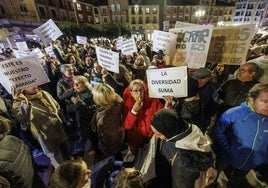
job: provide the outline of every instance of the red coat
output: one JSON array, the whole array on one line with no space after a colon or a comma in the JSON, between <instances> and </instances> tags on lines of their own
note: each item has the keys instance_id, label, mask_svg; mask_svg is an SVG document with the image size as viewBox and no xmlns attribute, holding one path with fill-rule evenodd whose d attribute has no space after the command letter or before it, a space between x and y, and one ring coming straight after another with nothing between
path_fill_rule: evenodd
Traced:
<instances>
[{"instance_id":1,"label":"red coat","mask_svg":"<svg viewBox=\"0 0 268 188\"><path fill-rule=\"evenodd\" d=\"M145 95L143 106L143 107L140 112L136 115L132 114L131 111L132 108L135 103L135 101L130 94L130 92L129 88L126 88L123 94L123 98L125 102L124 111L124 120L123 125L124 129L128 131L128 141L132 154L136 154L138 150L138 148L142 147L144 139L148 139L152 137L153 133L150 126L151 126L151 119L155 112L159 111L158 110L163 108L163 104L158 100L160 99L153 98L149 98L147 92Z\"/></svg>"}]
</instances>

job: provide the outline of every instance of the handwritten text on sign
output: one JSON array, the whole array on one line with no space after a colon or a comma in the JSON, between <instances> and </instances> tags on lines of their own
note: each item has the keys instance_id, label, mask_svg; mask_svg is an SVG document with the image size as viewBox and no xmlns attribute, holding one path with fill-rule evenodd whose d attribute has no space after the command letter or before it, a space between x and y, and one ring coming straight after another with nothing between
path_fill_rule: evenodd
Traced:
<instances>
[{"instance_id":1,"label":"handwritten text on sign","mask_svg":"<svg viewBox=\"0 0 268 188\"><path fill-rule=\"evenodd\" d=\"M135 41L133 36L131 39L128 39L122 42L121 49L122 47L122 52L124 55L128 55L133 53L136 52L137 52L136 42Z\"/></svg>"},{"instance_id":2,"label":"handwritten text on sign","mask_svg":"<svg viewBox=\"0 0 268 188\"><path fill-rule=\"evenodd\" d=\"M187 96L187 68L186 66L182 66L180 67L176 67L161 69L151 69L147 70L146 75L147 73L147 79L149 91L149 96L153 98L161 98L164 96L183 97Z\"/></svg>"},{"instance_id":3,"label":"handwritten text on sign","mask_svg":"<svg viewBox=\"0 0 268 188\"><path fill-rule=\"evenodd\" d=\"M154 30L153 35L153 51L158 52L159 50L163 50L161 51L165 52L163 53L168 55L173 52L170 50L173 50L175 48L177 35L175 34L162 31Z\"/></svg>"},{"instance_id":4,"label":"handwritten text on sign","mask_svg":"<svg viewBox=\"0 0 268 188\"><path fill-rule=\"evenodd\" d=\"M247 25L234 26L222 27L217 27L213 29L213 30L207 61L213 63L222 63L232 65L239 65L245 61L250 42L252 38L254 31L255 25L253 24L249 24Z\"/></svg>"},{"instance_id":5,"label":"handwritten text on sign","mask_svg":"<svg viewBox=\"0 0 268 188\"><path fill-rule=\"evenodd\" d=\"M54 20L50 19L49 20L39 27L33 30L34 33L39 36L46 46L47 46L53 41L54 41L63 34L57 26L53 21Z\"/></svg>"},{"instance_id":6,"label":"handwritten text on sign","mask_svg":"<svg viewBox=\"0 0 268 188\"><path fill-rule=\"evenodd\" d=\"M2 79L0 80L2 85L3 85L8 92L11 93L11 88L14 87L18 89L24 89L29 87L38 86L43 84L49 82L49 80L46 74L37 57L35 56L29 56L24 58L16 59L10 59L6 61L1 62L0 67L0 74Z\"/></svg>"},{"instance_id":7,"label":"handwritten text on sign","mask_svg":"<svg viewBox=\"0 0 268 188\"><path fill-rule=\"evenodd\" d=\"M97 47L96 46L96 51L98 62L100 65L110 71L117 73L119 73L119 53L108 50L103 48Z\"/></svg>"},{"instance_id":8,"label":"handwritten text on sign","mask_svg":"<svg viewBox=\"0 0 268 188\"><path fill-rule=\"evenodd\" d=\"M213 26L209 25L207 26L201 26L197 25L199 26L194 26L182 28L177 28L171 29L168 31L177 34L177 39L176 50L175 55L173 59L173 65L178 66L182 65L186 65L190 68L197 68L204 67L206 62L207 55L209 48L212 32Z\"/></svg>"}]
</instances>

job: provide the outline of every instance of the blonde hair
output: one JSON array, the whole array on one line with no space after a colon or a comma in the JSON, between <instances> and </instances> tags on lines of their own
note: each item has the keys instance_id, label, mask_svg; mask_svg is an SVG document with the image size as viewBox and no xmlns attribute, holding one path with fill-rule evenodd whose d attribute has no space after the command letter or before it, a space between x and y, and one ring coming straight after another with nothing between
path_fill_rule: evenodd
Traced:
<instances>
[{"instance_id":1,"label":"blonde hair","mask_svg":"<svg viewBox=\"0 0 268 188\"><path fill-rule=\"evenodd\" d=\"M115 188L142 188L144 187L143 182L142 176L140 172L137 170L129 170L129 168L123 168L117 175L115 178L114 182L112 187Z\"/></svg>"},{"instance_id":2,"label":"blonde hair","mask_svg":"<svg viewBox=\"0 0 268 188\"><path fill-rule=\"evenodd\" d=\"M136 80L132 80L129 85L129 90L131 91L135 85L139 85L143 86L144 89L146 89L145 84L145 82L139 79L134 79Z\"/></svg>"},{"instance_id":3,"label":"blonde hair","mask_svg":"<svg viewBox=\"0 0 268 188\"><path fill-rule=\"evenodd\" d=\"M115 102L123 102L123 100L114 90L110 85L103 83L102 83L95 86L92 91L93 95L93 99L96 104L100 106L109 106Z\"/></svg>"},{"instance_id":4,"label":"blonde hair","mask_svg":"<svg viewBox=\"0 0 268 188\"><path fill-rule=\"evenodd\" d=\"M74 76L73 79L74 82L80 82L82 83L87 87L85 88L92 89L92 87L90 83L89 82L86 77L80 75L78 76Z\"/></svg>"}]
</instances>

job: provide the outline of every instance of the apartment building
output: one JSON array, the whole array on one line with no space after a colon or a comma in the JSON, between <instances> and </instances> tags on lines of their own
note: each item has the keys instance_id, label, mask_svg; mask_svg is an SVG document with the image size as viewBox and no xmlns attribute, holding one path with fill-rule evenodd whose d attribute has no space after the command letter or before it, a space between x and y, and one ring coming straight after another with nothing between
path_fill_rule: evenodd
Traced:
<instances>
[{"instance_id":1,"label":"apartment building","mask_svg":"<svg viewBox=\"0 0 268 188\"><path fill-rule=\"evenodd\" d=\"M267 1L259 0L238 0L236 4L236 9L234 15L233 24L237 25L238 24L256 24L256 27L258 27L260 23L264 9L266 5Z\"/></svg>"}]
</instances>

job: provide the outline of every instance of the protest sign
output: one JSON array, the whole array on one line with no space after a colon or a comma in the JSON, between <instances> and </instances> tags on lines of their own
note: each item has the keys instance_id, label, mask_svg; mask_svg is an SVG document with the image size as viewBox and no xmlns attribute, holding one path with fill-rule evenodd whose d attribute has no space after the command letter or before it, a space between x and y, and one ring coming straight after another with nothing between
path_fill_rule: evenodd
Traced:
<instances>
[{"instance_id":1,"label":"protest sign","mask_svg":"<svg viewBox=\"0 0 268 188\"><path fill-rule=\"evenodd\" d=\"M16 45L19 51L25 51L29 50L29 49L26 42L24 41L20 42L16 42Z\"/></svg>"},{"instance_id":2,"label":"protest sign","mask_svg":"<svg viewBox=\"0 0 268 188\"><path fill-rule=\"evenodd\" d=\"M197 68L204 67L206 62L208 52L211 38L212 34L212 30L214 26L210 25L203 26L201 25L197 25L195 26L171 29L168 31L177 34L177 41L175 54L171 63L175 66L187 65L190 68Z\"/></svg>"},{"instance_id":3,"label":"protest sign","mask_svg":"<svg viewBox=\"0 0 268 188\"><path fill-rule=\"evenodd\" d=\"M51 57L55 57L56 59L56 56L53 50L53 47L51 46L49 46L45 48L45 52L51 56Z\"/></svg>"},{"instance_id":4,"label":"protest sign","mask_svg":"<svg viewBox=\"0 0 268 188\"><path fill-rule=\"evenodd\" d=\"M39 59L40 58L44 57L44 55L42 51L38 48L35 48L31 53L32 55L36 55Z\"/></svg>"},{"instance_id":5,"label":"protest sign","mask_svg":"<svg viewBox=\"0 0 268 188\"><path fill-rule=\"evenodd\" d=\"M169 28L169 21L163 21L163 31L164 31L168 32Z\"/></svg>"},{"instance_id":6,"label":"protest sign","mask_svg":"<svg viewBox=\"0 0 268 188\"><path fill-rule=\"evenodd\" d=\"M164 96L182 97L186 97L187 95L187 68L186 66L182 66L180 67L175 67L160 69L148 69L146 72L147 76L147 80L149 91L149 96L152 98L161 98Z\"/></svg>"},{"instance_id":7,"label":"protest sign","mask_svg":"<svg viewBox=\"0 0 268 188\"><path fill-rule=\"evenodd\" d=\"M27 51L23 51L12 49L14 50L12 50L14 55L16 58L20 58L24 57L32 55L31 54L31 52Z\"/></svg>"},{"instance_id":8,"label":"protest sign","mask_svg":"<svg viewBox=\"0 0 268 188\"><path fill-rule=\"evenodd\" d=\"M160 50L162 50L164 54L168 55L171 54L176 45L176 43L177 35L172 33L164 32L165 31L154 30L153 33L153 51L158 52Z\"/></svg>"},{"instance_id":9,"label":"protest sign","mask_svg":"<svg viewBox=\"0 0 268 188\"><path fill-rule=\"evenodd\" d=\"M98 63L103 67L110 71L117 73L119 73L119 53L115 52L99 47L96 46L96 51Z\"/></svg>"},{"instance_id":10,"label":"protest sign","mask_svg":"<svg viewBox=\"0 0 268 188\"><path fill-rule=\"evenodd\" d=\"M250 42L253 36L255 26L254 24L250 24L248 25L231 26L223 27L217 27L213 29L212 38L211 37L210 47L208 53L207 61L213 63L222 63L232 65L240 65L241 63L246 61L246 57Z\"/></svg>"},{"instance_id":11,"label":"protest sign","mask_svg":"<svg viewBox=\"0 0 268 188\"><path fill-rule=\"evenodd\" d=\"M49 82L49 79L46 74L37 57L35 56L27 56L27 57L16 59L10 59L6 61L1 62L0 67L0 73L1 79L0 81L1 83L10 94L12 88L21 89L25 89L31 87L38 86L43 84Z\"/></svg>"},{"instance_id":12,"label":"protest sign","mask_svg":"<svg viewBox=\"0 0 268 188\"><path fill-rule=\"evenodd\" d=\"M122 49L122 53L125 55L129 55L135 52L137 52L136 42L135 41L133 36L131 39L128 39L122 42L122 47L121 45Z\"/></svg>"},{"instance_id":13,"label":"protest sign","mask_svg":"<svg viewBox=\"0 0 268 188\"><path fill-rule=\"evenodd\" d=\"M40 38L44 43L47 47L52 41L54 41L63 34L57 26L53 21L54 20L50 19L49 20L37 28L33 30L34 33L40 37Z\"/></svg>"},{"instance_id":14,"label":"protest sign","mask_svg":"<svg viewBox=\"0 0 268 188\"><path fill-rule=\"evenodd\" d=\"M81 36L76 36L77 44L82 44L83 45L87 43L87 37Z\"/></svg>"},{"instance_id":15,"label":"protest sign","mask_svg":"<svg viewBox=\"0 0 268 188\"><path fill-rule=\"evenodd\" d=\"M197 24L190 23L178 21L176 21L174 28L179 28L186 27L197 26Z\"/></svg>"},{"instance_id":16,"label":"protest sign","mask_svg":"<svg viewBox=\"0 0 268 188\"><path fill-rule=\"evenodd\" d=\"M121 50L122 48L123 37L121 36L117 38L116 41L116 48L117 50Z\"/></svg>"}]
</instances>

